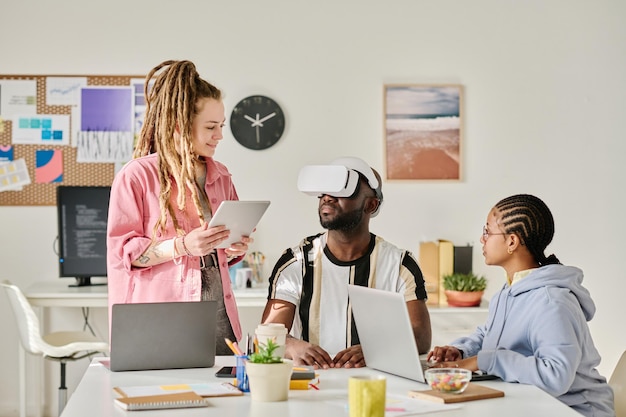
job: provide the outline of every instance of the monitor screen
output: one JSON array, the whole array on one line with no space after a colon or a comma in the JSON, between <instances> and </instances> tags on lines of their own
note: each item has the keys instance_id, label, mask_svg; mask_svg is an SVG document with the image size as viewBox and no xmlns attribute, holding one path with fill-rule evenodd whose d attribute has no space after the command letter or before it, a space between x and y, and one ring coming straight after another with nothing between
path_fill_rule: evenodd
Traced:
<instances>
[{"instance_id":1,"label":"monitor screen","mask_svg":"<svg viewBox=\"0 0 626 417\"><path fill-rule=\"evenodd\" d=\"M59 251L59 269L61 277L72 277L76 279L75 286L94 285L91 281L91 277L106 277L107 273L106 260L106 240L108 209L110 190L110 186L57 186L57 195L58 227Z\"/></svg>"}]
</instances>

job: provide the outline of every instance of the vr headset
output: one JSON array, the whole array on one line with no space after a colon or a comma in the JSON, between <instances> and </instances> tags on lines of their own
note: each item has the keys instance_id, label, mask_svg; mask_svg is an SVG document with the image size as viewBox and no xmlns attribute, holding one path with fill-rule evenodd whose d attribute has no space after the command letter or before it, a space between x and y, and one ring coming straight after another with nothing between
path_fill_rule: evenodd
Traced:
<instances>
[{"instance_id":1,"label":"vr headset","mask_svg":"<svg viewBox=\"0 0 626 417\"><path fill-rule=\"evenodd\" d=\"M372 217L378 214L383 198L381 186L373 170L363 161L357 158L347 157L333 160L330 165L309 165L302 168L299 174L297 184L299 190L309 195L318 196L325 194L334 197L338 197L345 198L353 196L358 191L359 181L359 174L361 174L366 178L369 185L375 192L380 202L376 211L372 213Z\"/></svg>"}]
</instances>

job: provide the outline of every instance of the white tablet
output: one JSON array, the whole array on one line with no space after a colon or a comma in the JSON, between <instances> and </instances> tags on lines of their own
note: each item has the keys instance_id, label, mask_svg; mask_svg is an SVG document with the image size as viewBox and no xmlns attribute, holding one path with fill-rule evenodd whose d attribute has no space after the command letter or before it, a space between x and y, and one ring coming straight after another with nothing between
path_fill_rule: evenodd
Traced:
<instances>
[{"instance_id":1,"label":"white tablet","mask_svg":"<svg viewBox=\"0 0 626 417\"><path fill-rule=\"evenodd\" d=\"M222 248L228 248L233 244L241 241L242 236L250 236L253 231L270 204L270 201L253 201L231 200L227 200L222 202L212 217L209 223L209 227L223 225L230 230L230 236L217 247Z\"/></svg>"}]
</instances>

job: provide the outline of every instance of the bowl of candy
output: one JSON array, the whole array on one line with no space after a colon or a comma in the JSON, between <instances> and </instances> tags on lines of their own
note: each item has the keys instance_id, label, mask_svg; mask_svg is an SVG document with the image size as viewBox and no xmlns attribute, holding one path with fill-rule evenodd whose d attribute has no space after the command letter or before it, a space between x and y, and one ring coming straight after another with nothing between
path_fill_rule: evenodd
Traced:
<instances>
[{"instance_id":1,"label":"bowl of candy","mask_svg":"<svg viewBox=\"0 0 626 417\"><path fill-rule=\"evenodd\" d=\"M425 378L428 384L432 389L443 393L460 394L466 389L471 379L471 371L461 368L430 368L425 371Z\"/></svg>"}]
</instances>

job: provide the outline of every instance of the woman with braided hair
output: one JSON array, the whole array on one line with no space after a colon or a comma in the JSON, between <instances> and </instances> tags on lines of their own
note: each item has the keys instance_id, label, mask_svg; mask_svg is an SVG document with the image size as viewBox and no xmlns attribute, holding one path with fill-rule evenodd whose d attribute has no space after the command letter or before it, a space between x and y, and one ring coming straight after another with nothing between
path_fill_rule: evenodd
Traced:
<instances>
[{"instance_id":1,"label":"woman with braided hair","mask_svg":"<svg viewBox=\"0 0 626 417\"><path fill-rule=\"evenodd\" d=\"M145 80L146 114L132 160L126 164L114 178L110 195L107 237L107 261L109 318L112 304L128 303L214 300L218 302L216 354L232 354L223 339L240 340L241 328L228 270L228 266L242 260L252 239L248 237L226 249L216 249L228 236L230 232L223 226L208 228L208 221L222 201L238 199L231 175L224 165L212 158L221 139L225 118L221 91L200 77L194 64L189 61L165 61L150 71Z\"/></svg>"},{"instance_id":2,"label":"woman with braided hair","mask_svg":"<svg viewBox=\"0 0 626 417\"><path fill-rule=\"evenodd\" d=\"M490 211L480 239L486 264L502 267L506 274L506 283L491 299L487 321L471 335L454 340L449 346L436 347L428 354L428 359L436 362L435 367L458 367L486 372L508 382L516 382L535 385L563 402L585 416L615 416L612 390L597 370L601 358L595 347L587 324L593 317L596 309L588 291L582 286L583 272L575 267L562 265L555 255L545 256L544 251L554 236L554 221L551 212L541 199L531 195L521 194L508 197L498 202Z\"/></svg>"}]
</instances>

